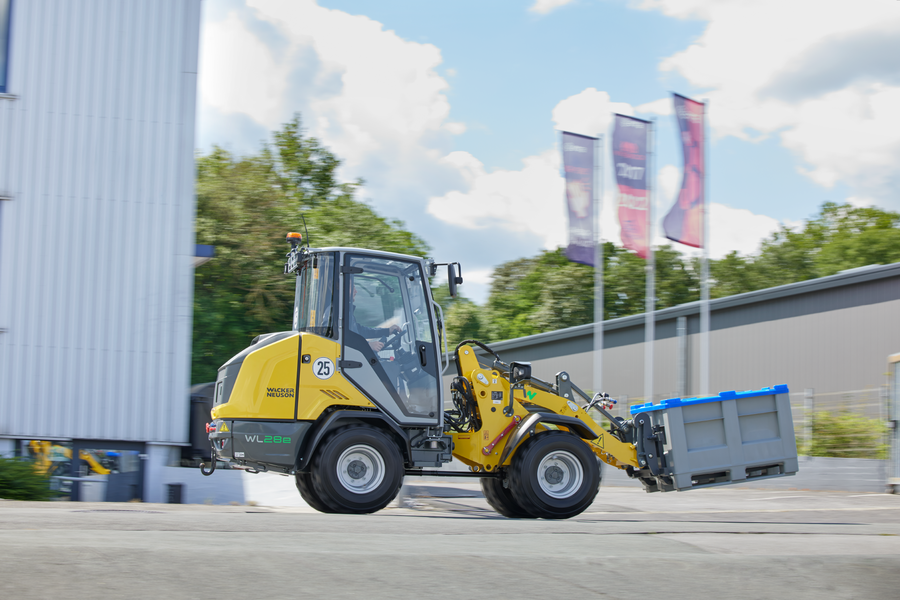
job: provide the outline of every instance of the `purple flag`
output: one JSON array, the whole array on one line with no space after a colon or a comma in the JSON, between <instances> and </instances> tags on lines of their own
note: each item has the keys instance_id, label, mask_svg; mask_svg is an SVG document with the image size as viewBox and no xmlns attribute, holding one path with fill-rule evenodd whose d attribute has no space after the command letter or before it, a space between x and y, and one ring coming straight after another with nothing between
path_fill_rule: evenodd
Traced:
<instances>
[{"instance_id":1,"label":"purple flag","mask_svg":"<svg viewBox=\"0 0 900 600\"><path fill-rule=\"evenodd\" d=\"M567 257L572 261L594 266L595 247L593 197L594 146L595 138L580 135L562 131L563 163L564 167L569 224L569 242L566 252Z\"/></svg>"},{"instance_id":2,"label":"purple flag","mask_svg":"<svg viewBox=\"0 0 900 600\"><path fill-rule=\"evenodd\" d=\"M642 258L647 259L650 251L647 176L646 172L649 123L636 118L615 114L613 139L613 159L619 195L618 200L618 215L623 246L635 252Z\"/></svg>"},{"instance_id":3,"label":"purple flag","mask_svg":"<svg viewBox=\"0 0 900 600\"><path fill-rule=\"evenodd\" d=\"M673 99L681 136L684 160L684 171L682 187L676 202L664 219L663 226L667 239L700 249L704 246L703 233L704 189L705 168L704 159L704 104L689 99L673 93Z\"/></svg>"}]
</instances>

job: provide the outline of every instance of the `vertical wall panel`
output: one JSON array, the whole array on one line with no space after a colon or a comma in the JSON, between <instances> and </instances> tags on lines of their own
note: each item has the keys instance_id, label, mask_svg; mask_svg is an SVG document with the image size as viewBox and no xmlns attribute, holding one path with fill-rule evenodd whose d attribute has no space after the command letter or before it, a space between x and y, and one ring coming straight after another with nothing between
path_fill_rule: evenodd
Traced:
<instances>
[{"instance_id":1,"label":"vertical wall panel","mask_svg":"<svg viewBox=\"0 0 900 600\"><path fill-rule=\"evenodd\" d=\"M13 21L9 92L19 98L0 101L0 193L10 193L15 199L4 204L0 228L0 330L0 392L0 435L184 442L187 436L193 237L193 148L197 46L199 42L199 0L33 0L17 3Z\"/></svg>"}]
</instances>

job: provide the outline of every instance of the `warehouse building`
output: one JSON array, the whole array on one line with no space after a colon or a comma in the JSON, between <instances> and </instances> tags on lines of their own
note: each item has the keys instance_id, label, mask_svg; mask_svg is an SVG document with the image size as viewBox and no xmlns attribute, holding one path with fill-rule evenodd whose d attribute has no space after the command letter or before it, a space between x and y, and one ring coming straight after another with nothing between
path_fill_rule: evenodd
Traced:
<instances>
[{"instance_id":1,"label":"warehouse building","mask_svg":"<svg viewBox=\"0 0 900 600\"><path fill-rule=\"evenodd\" d=\"M781 384L789 385L798 437L802 436L806 409L835 410L845 407L873 418L888 419L886 368L889 355L900 351L900 263L849 270L833 276L712 300L710 304L710 391L751 390ZM645 317L644 313L604 322L603 390L619 401L617 413L626 417L629 405L700 395L700 302L694 302L655 312L653 397L644 397ZM536 377L552 381L558 371L565 371L585 390L593 386L593 325L586 325L490 344L505 361L532 361Z\"/></svg>"},{"instance_id":2,"label":"warehouse building","mask_svg":"<svg viewBox=\"0 0 900 600\"><path fill-rule=\"evenodd\" d=\"M96 499L163 499L162 470L177 461L188 437L193 265L209 251L198 251L194 238L194 138L201 0L133 0L125 3L76 0L0 0L0 351L0 454L30 454L58 476L81 478Z\"/></svg>"}]
</instances>

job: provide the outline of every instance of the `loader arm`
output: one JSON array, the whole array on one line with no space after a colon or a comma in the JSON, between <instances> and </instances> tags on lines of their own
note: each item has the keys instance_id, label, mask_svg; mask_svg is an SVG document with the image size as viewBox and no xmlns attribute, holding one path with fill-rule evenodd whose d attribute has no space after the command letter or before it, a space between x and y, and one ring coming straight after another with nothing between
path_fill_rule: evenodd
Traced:
<instances>
[{"instance_id":1,"label":"loader arm","mask_svg":"<svg viewBox=\"0 0 900 600\"><path fill-rule=\"evenodd\" d=\"M526 383L522 389L515 389L513 399L531 413L549 411L553 414L576 419L598 435L592 439L583 438L598 457L609 465L622 469L629 465L638 468L637 450L634 444L623 442L618 439L609 431L605 430L574 400L562 397ZM555 423L550 417L546 422L559 428L571 431L581 436L582 432L576 427Z\"/></svg>"},{"instance_id":2,"label":"loader arm","mask_svg":"<svg viewBox=\"0 0 900 600\"><path fill-rule=\"evenodd\" d=\"M617 439L611 432L605 430L571 398L566 398L554 393L553 386L536 380L511 386L508 372L501 364L488 369L480 364L471 345L461 345L457 352L459 371L468 382L477 407L477 425L466 431L454 433L454 456L474 470L490 471L509 466L517 446L536 433L550 429L559 429L573 432L584 440L594 454L607 464L622 469L628 466L639 467L635 445Z\"/></svg>"}]
</instances>

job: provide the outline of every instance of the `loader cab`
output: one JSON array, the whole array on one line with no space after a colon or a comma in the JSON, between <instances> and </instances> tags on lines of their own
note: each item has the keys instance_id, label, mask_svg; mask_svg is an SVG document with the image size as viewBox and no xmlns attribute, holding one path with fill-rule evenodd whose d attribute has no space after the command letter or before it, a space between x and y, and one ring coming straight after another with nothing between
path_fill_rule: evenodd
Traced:
<instances>
[{"instance_id":1,"label":"loader cab","mask_svg":"<svg viewBox=\"0 0 900 600\"><path fill-rule=\"evenodd\" d=\"M335 367L364 395L402 426L438 426L442 424L442 391L440 387L442 368L435 314L427 278L425 260L404 255L348 249L315 249L304 252L298 261L294 314L294 330L336 340L341 345L341 359ZM313 365L313 369L329 367Z\"/></svg>"}]
</instances>

